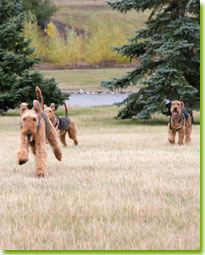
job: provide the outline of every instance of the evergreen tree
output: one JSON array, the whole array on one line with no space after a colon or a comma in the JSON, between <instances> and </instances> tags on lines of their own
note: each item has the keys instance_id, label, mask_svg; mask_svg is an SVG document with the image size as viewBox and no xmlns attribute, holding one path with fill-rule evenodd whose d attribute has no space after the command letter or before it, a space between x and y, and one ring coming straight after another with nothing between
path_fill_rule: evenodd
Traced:
<instances>
[{"instance_id":1,"label":"evergreen tree","mask_svg":"<svg viewBox=\"0 0 205 255\"><path fill-rule=\"evenodd\" d=\"M126 104L125 108L121 109L118 114L118 118L130 118L134 116L138 119L150 119L152 113L161 112L168 115L169 110L165 102L172 100L179 100L182 95L186 107L190 112L194 109L198 109L200 104L200 9L200 0L195 0L119 0L112 2L107 2L112 8L125 13L133 8L138 12L142 12L146 10L150 10L150 14L146 23L146 28L136 31L136 35L132 38L129 38L130 43L119 47L113 47L118 53L131 59L136 58L141 62L134 70L119 78L115 78L109 81L102 81L101 85L113 90L115 89L126 88L131 85L141 84L142 88L138 92L131 95L119 105Z\"/></svg>"},{"instance_id":2,"label":"evergreen tree","mask_svg":"<svg viewBox=\"0 0 205 255\"><path fill-rule=\"evenodd\" d=\"M21 2L18 0L0 0L0 112L6 111L10 108L12 109L18 106L22 102L27 102L31 107L32 101L36 98L35 91L35 86L38 85L41 89L44 97L44 101L47 105L53 102L58 105L62 103L66 96L62 94L54 79L44 79L43 75L36 71L31 71L29 70L34 64L39 62L40 59L32 56L34 49L29 47L30 41L25 39L22 33L24 25L25 16L23 10Z\"/></svg>"},{"instance_id":3,"label":"evergreen tree","mask_svg":"<svg viewBox=\"0 0 205 255\"><path fill-rule=\"evenodd\" d=\"M52 2L51 0L22 0L23 4L24 7L27 12L31 12L36 18L38 22L38 26L39 25L44 28L45 26L45 22L49 20L51 17L51 16L55 14L58 9Z\"/></svg>"}]
</instances>

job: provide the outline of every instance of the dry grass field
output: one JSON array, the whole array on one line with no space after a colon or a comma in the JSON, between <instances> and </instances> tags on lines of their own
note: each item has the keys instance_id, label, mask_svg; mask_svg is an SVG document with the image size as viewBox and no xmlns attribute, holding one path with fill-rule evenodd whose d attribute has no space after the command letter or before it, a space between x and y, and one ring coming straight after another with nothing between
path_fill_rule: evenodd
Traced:
<instances>
[{"instance_id":1,"label":"dry grass field","mask_svg":"<svg viewBox=\"0 0 205 255\"><path fill-rule=\"evenodd\" d=\"M74 108L69 109L71 116L75 121L78 127L79 146L75 147L70 140L67 148L62 147L63 155L63 162L58 162L48 148L48 170L45 178L39 179L35 176L33 155L28 163L22 166L18 166L16 160L17 145L19 140L19 117L9 116L0 117L0 196L1 200L0 213L0 249L41 250L105 249L118 250L200 250L200 124L193 125L192 144L188 146L169 145L167 141L167 118L158 116L147 123L128 120L124 121L112 119L118 110L114 105L104 107ZM195 120L199 122L199 114L195 114Z\"/></svg>"}]
</instances>

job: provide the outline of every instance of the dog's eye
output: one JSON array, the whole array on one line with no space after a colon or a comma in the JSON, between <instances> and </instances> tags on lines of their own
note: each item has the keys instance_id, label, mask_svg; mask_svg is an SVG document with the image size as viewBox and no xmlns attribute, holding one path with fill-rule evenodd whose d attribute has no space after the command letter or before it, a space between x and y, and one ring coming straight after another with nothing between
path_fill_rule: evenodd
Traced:
<instances>
[{"instance_id":1,"label":"dog's eye","mask_svg":"<svg viewBox=\"0 0 205 255\"><path fill-rule=\"evenodd\" d=\"M51 110L48 111L51 112Z\"/></svg>"},{"instance_id":2,"label":"dog's eye","mask_svg":"<svg viewBox=\"0 0 205 255\"><path fill-rule=\"evenodd\" d=\"M26 118L24 116L23 121L26 121Z\"/></svg>"},{"instance_id":3,"label":"dog's eye","mask_svg":"<svg viewBox=\"0 0 205 255\"><path fill-rule=\"evenodd\" d=\"M36 121L36 118L33 118L33 121Z\"/></svg>"},{"instance_id":4,"label":"dog's eye","mask_svg":"<svg viewBox=\"0 0 205 255\"><path fill-rule=\"evenodd\" d=\"M178 105L180 105L179 102Z\"/></svg>"}]
</instances>

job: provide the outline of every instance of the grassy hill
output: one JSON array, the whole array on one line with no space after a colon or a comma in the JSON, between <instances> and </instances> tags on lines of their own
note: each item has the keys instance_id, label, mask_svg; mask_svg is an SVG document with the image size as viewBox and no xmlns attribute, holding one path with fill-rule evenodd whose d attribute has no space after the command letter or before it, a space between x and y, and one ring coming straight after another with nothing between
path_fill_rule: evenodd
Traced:
<instances>
[{"instance_id":1,"label":"grassy hill","mask_svg":"<svg viewBox=\"0 0 205 255\"><path fill-rule=\"evenodd\" d=\"M89 29L89 21L91 15L95 15L100 19L108 20L109 19L113 19L118 24L123 26L127 32L128 36L135 30L140 28L144 26L144 22L148 16L148 12L145 12L138 15L135 11L131 11L126 14L123 14L117 11L113 11L111 7L103 0L68 0L70 1L64 0L53 0L54 4L60 9L52 19L65 23L66 25L75 26L82 29Z\"/></svg>"},{"instance_id":2,"label":"grassy hill","mask_svg":"<svg viewBox=\"0 0 205 255\"><path fill-rule=\"evenodd\" d=\"M126 64L130 61L125 57L121 56L111 49L111 46L118 46L129 43L126 39L134 36L134 31L141 29L147 19L149 12L145 12L139 14L134 11L131 11L125 14L113 10L108 4L101 0L68 0L53 0L54 4L58 7L58 11L56 13L51 19L52 22L48 23L43 35L39 33L36 25L28 21L25 26L24 33L27 38L32 40L32 44L31 46L35 48L35 54L41 57L42 61L54 64L72 67L81 66L103 67L116 65Z\"/></svg>"}]
</instances>

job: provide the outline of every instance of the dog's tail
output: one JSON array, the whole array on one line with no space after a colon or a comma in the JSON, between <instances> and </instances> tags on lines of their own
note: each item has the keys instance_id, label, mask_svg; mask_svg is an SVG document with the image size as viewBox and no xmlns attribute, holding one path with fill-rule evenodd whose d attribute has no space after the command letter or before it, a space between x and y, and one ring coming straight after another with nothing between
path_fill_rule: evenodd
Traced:
<instances>
[{"instance_id":1,"label":"dog's tail","mask_svg":"<svg viewBox=\"0 0 205 255\"><path fill-rule=\"evenodd\" d=\"M66 104L64 100L65 113L65 117L68 118L68 109Z\"/></svg>"},{"instance_id":2,"label":"dog's tail","mask_svg":"<svg viewBox=\"0 0 205 255\"><path fill-rule=\"evenodd\" d=\"M40 89L37 85L35 91L36 93L37 99L39 102L43 110L43 106L44 106L42 94Z\"/></svg>"},{"instance_id":3,"label":"dog's tail","mask_svg":"<svg viewBox=\"0 0 205 255\"><path fill-rule=\"evenodd\" d=\"M180 95L181 108L184 109L183 97L181 96Z\"/></svg>"}]
</instances>

